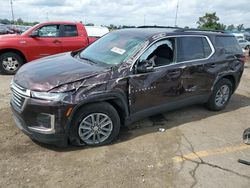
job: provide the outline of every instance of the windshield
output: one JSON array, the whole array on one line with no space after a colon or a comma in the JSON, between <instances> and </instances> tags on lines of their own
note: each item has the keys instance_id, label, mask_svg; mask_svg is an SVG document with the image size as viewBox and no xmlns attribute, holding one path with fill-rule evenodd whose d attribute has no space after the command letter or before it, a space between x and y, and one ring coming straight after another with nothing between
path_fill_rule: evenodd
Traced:
<instances>
[{"instance_id":1,"label":"windshield","mask_svg":"<svg viewBox=\"0 0 250 188\"><path fill-rule=\"evenodd\" d=\"M80 53L80 58L88 59L94 62L98 63L102 63L110 65L116 65L121 63L127 60L135 54L142 46L145 38L139 36L135 36L133 33L127 32L113 32L106 35L95 42L85 49Z\"/></svg>"}]
</instances>

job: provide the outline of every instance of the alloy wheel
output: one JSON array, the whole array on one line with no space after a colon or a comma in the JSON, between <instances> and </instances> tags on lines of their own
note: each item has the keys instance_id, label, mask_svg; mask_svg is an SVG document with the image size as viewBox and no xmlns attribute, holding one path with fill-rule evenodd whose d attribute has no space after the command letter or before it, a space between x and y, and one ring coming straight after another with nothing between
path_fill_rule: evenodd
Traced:
<instances>
[{"instance_id":1,"label":"alloy wheel","mask_svg":"<svg viewBox=\"0 0 250 188\"><path fill-rule=\"evenodd\" d=\"M101 143L108 139L113 129L113 124L111 118L105 114L101 113L92 113L83 119L80 123L78 130L79 138L80 136L81 140L90 145L100 144Z\"/></svg>"},{"instance_id":2,"label":"alloy wheel","mask_svg":"<svg viewBox=\"0 0 250 188\"><path fill-rule=\"evenodd\" d=\"M17 59L13 57L7 57L2 60L2 65L5 70L9 72L15 72L19 67L19 63Z\"/></svg>"},{"instance_id":3,"label":"alloy wheel","mask_svg":"<svg viewBox=\"0 0 250 188\"><path fill-rule=\"evenodd\" d=\"M230 89L228 85L222 85L218 91L217 92L215 98L215 104L219 107L223 106L228 100L230 95Z\"/></svg>"}]
</instances>

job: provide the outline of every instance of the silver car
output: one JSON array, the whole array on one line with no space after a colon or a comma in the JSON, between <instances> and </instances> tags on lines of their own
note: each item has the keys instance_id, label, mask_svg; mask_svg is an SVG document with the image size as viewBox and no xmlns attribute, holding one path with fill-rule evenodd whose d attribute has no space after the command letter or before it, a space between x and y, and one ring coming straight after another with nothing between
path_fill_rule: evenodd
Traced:
<instances>
[{"instance_id":1,"label":"silver car","mask_svg":"<svg viewBox=\"0 0 250 188\"><path fill-rule=\"evenodd\" d=\"M249 41L244 39L242 39L238 40L238 41L240 45L243 49L249 49L250 47L250 42Z\"/></svg>"}]
</instances>

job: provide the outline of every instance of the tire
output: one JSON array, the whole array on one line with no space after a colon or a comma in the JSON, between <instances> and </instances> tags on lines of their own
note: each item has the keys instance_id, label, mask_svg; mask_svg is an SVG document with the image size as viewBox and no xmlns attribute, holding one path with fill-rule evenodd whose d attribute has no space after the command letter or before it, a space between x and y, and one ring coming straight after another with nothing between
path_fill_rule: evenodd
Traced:
<instances>
[{"instance_id":1,"label":"tire","mask_svg":"<svg viewBox=\"0 0 250 188\"><path fill-rule=\"evenodd\" d=\"M69 134L69 139L71 144L79 146L86 145L93 146L97 146L109 144L116 139L119 133L120 129L120 118L116 110L113 106L106 102L96 103L87 105L78 110L74 116L70 129ZM97 122L99 118L99 124ZM94 119L94 124L93 121L93 117ZM108 125L104 126L106 124Z\"/></svg>"},{"instance_id":2,"label":"tire","mask_svg":"<svg viewBox=\"0 0 250 188\"><path fill-rule=\"evenodd\" d=\"M228 103L228 101L229 101L233 91L233 86L231 81L227 79L223 78L224 79L219 80L215 85L211 95L206 105L209 110L215 111L219 111L224 109ZM225 92L226 91L228 92Z\"/></svg>"},{"instance_id":3,"label":"tire","mask_svg":"<svg viewBox=\"0 0 250 188\"><path fill-rule=\"evenodd\" d=\"M11 75L15 74L22 65L23 65L24 61L22 57L16 53L12 52L7 52L0 55L0 61L1 65L0 66L0 70L2 73Z\"/></svg>"}]
</instances>

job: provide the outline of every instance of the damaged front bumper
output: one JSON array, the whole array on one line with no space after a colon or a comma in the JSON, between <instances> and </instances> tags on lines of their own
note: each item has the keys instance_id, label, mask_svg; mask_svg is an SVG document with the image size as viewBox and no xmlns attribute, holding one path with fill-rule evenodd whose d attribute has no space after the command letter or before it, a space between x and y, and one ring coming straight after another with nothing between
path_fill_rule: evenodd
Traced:
<instances>
[{"instance_id":1,"label":"damaged front bumper","mask_svg":"<svg viewBox=\"0 0 250 188\"><path fill-rule=\"evenodd\" d=\"M42 131L39 129L34 127L28 126L24 120L12 107L13 114L13 118L17 127L24 133L32 139L43 143L51 144L63 147L63 146L67 146L67 138L66 134L62 132L60 133L55 132L55 130L51 131L45 131L47 130Z\"/></svg>"},{"instance_id":2,"label":"damaged front bumper","mask_svg":"<svg viewBox=\"0 0 250 188\"><path fill-rule=\"evenodd\" d=\"M67 142L66 126L68 121L66 114L68 108L73 107L70 104L59 101L55 101L38 99L30 97L27 93L27 91L23 91L20 87L11 86L12 94L12 98L10 102L14 120L18 128L20 129L27 135L33 139L41 142L46 143L52 144L60 146L66 146Z\"/></svg>"}]
</instances>

